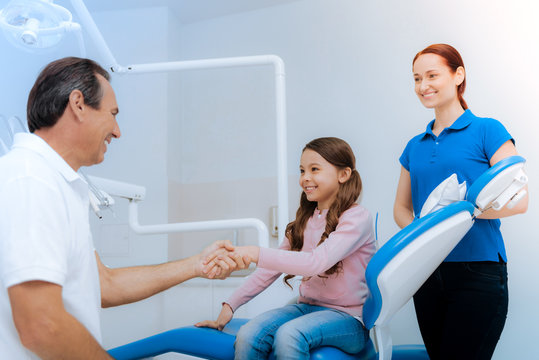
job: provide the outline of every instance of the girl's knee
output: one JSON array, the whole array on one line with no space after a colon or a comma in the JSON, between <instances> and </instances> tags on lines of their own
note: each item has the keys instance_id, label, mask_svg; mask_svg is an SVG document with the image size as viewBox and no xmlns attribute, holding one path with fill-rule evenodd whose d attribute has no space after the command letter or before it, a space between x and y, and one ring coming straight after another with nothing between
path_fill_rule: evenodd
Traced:
<instances>
[{"instance_id":1,"label":"girl's knee","mask_svg":"<svg viewBox=\"0 0 539 360\"><path fill-rule=\"evenodd\" d=\"M301 332L294 326L290 326L290 324L284 324L278 329L275 335L275 341L280 340L287 341L287 340L291 341L292 340L296 341L300 339L302 336Z\"/></svg>"},{"instance_id":2,"label":"girl's knee","mask_svg":"<svg viewBox=\"0 0 539 360\"><path fill-rule=\"evenodd\" d=\"M289 353L292 351L309 352L309 342L305 334L294 326L292 326L289 324L285 324L277 330L275 335L273 347L276 354L281 352L285 353Z\"/></svg>"},{"instance_id":3,"label":"girl's knee","mask_svg":"<svg viewBox=\"0 0 539 360\"><path fill-rule=\"evenodd\" d=\"M236 339L234 344L235 350L235 359L242 359L265 358L271 351L272 343L271 334L269 334L262 328L256 324L247 323L240 328L236 336Z\"/></svg>"},{"instance_id":4,"label":"girl's knee","mask_svg":"<svg viewBox=\"0 0 539 360\"><path fill-rule=\"evenodd\" d=\"M253 340L256 336L256 329L253 329L251 325L250 327L248 322L247 324L241 326L237 333L235 343L237 344L239 343L244 344L244 343L248 344L252 343Z\"/></svg>"}]
</instances>

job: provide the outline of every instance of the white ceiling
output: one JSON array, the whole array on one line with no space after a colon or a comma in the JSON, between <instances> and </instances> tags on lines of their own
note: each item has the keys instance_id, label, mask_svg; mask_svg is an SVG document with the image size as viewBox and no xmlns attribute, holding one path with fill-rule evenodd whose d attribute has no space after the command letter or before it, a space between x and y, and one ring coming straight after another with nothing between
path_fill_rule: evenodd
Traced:
<instances>
[{"instance_id":1,"label":"white ceiling","mask_svg":"<svg viewBox=\"0 0 539 360\"><path fill-rule=\"evenodd\" d=\"M233 14L238 13L251 11L262 8L280 5L300 0L86 0L85 3L90 12L94 11L115 10L131 8L162 6L168 6L172 12L176 15L180 22L185 23L190 23ZM57 1L58 5L68 6L68 0Z\"/></svg>"}]
</instances>

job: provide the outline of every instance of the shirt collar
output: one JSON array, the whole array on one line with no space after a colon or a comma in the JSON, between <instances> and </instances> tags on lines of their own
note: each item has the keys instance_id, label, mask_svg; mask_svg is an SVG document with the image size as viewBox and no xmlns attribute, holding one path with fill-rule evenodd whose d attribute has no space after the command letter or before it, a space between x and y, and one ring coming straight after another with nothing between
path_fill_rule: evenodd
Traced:
<instances>
[{"instance_id":1,"label":"shirt collar","mask_svg":"<svg viewBox=\"0 0 539 360\"><path fill-rule=\"evenodd\" d=\"M472 110L467 109L464 113L455 120L451 126L446 129L448 129L456 131L461 130L465 128L469 125L470 125L472 121L475 116L471 111ZM433 137L437 137L433 134L432 129L433 125L435 121L435 119L428 123L426 130L423 134L422 138L423 138L428 134L432 136Z\"/></svg>"},{"instance_id":2,"label":"shirt collar","mask_svg":"<svg viewBox=\"0 0 539 360\"><path fill-rule=\"evenodd\" d=\"M37 153L45 159L50 166L61 174L69 183L77 180L82 180L78 173L73 170L68 164L47 142L37 135L30 133L18 133L14 135L13 149L18 148L28 149Z\"/></svg>"}]
</instances>

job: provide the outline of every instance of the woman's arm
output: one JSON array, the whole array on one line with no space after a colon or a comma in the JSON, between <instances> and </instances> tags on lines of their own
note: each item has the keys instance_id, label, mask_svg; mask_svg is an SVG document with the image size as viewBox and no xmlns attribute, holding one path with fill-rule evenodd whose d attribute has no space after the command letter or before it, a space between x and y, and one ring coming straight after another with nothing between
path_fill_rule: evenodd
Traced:
<instances>
[{"instance_id":1,"label":"woman's arm","mask_svg":"<svg viewBox=\"0 0 539 360\"><path fill-rule=\"evenodd\" d=\"M411 189L411 181L409 172L405 168L401 166L401 172L398 184L393 213L394 213L394 219L397 224L400 228L403 228L410 224L414 219L413 207Z\"/></svg>"},{"instance_id":2,"label":"woman's arm","mask_svg":"<svg viewBox=\"0 0 539 360\"><path fill-rule=\"evenodd\" d=\"M527 184L522 191L526 190L526 195L511 209L504 207L497 211L493 209L488 210L482 213L478 218L481 219L493 219L506 217L526 212L528 205L528 187ZM490 165L492 166L498 162L510 156L518 155L515 147L512 141L508 139L494 154L490 160Z\"/></svg>"}]
</instances>

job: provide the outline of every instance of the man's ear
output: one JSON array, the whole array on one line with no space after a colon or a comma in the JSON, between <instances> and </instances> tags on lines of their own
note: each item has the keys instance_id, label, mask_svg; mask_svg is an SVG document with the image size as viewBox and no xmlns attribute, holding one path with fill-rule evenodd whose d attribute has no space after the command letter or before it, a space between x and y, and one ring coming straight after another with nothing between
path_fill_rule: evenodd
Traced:
<instances>
[{"instance_id":1,"label":"man's ear","mask_svg":"<svg viewBox=\"0 0 539 360\"><path fill-rule=\"evenodd\" d=\"M349 180L351 176L352 171L350 167L346 167L346 168L339 170L338 181L342 184Z\"/></svg>"},{"instance_id":2,"label":"man's ear","mask_svg":"<svg viewBox=\"0 0 539 360\"><path fill-rule=\"evenodd\" d=\"M69 96L68 105L75 116L79 121L83 121L83 116L82 116L85 109L84 97L81 91L79 90L73 90L70 94Z\"/></svg>"}]
</instances>

